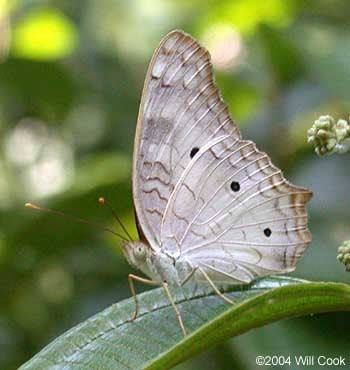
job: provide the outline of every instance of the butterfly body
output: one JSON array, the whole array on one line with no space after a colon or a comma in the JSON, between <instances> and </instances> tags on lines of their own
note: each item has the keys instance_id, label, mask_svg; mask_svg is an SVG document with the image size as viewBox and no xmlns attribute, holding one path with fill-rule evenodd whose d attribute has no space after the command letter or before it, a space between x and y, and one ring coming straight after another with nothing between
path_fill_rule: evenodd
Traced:
<instances>
[{"instance_id":1,"label":"butterfly body","mask_svg":"<svg viewBox=\"0 0 350 370\"><path fill-rule=\"evenodd\" d=\"M173 257L159 250L155 252L150 246L140 241L132 242L122 243L122 248L129 264L135 268L141 271L153 281L159 283L160 285L165 282L172 286L178 287L184 284L193 271L189 263L180 259L177 260Z\"/></svg>"}]
</instances>

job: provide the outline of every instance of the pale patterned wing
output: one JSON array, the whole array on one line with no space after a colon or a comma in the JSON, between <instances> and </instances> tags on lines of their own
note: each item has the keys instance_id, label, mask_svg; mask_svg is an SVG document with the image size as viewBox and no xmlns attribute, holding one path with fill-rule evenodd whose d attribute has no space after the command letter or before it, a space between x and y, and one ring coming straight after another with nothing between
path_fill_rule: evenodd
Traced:
<instances>
[{"instance_id":1,"label":"pale patterned wing","mask_svg":"<svg viewBox=\"0 0 350 370\"><path fill-rule=\"evenodd\" d=\"M182 173L198 150L211 140L223 135L229 134L234 138L240 138L239 131L230 118L227 107L223 102L213 80L212 67L210 61L209 53L190 36L180 31L173 31L164 38L154 54L147 74L142 97L135 139L133 171L133 195L139 231L155 250L160 244L160 228L165 209L171 194Z\"/></svg>"},{"instance_id":2,"label":"pale patterned wing","mask_svg":"<svg viewBox=\"0 0 350 370\"><path fill-rule=\"evenodd\" d=\"M198 152L182 175L171 196L163 220L161 238L165 251L175 257L188 261L192 267L202 267L215 282L248 282L257 277L273 274L292 271L311 239L311 235L307 227L307 214L304 206L313 194L307 189L294 186L285 179L280 170L271 163L268 155L258 150L253 142L241 140L227 135L211 141Z\"/></svg>"}]
</instances>

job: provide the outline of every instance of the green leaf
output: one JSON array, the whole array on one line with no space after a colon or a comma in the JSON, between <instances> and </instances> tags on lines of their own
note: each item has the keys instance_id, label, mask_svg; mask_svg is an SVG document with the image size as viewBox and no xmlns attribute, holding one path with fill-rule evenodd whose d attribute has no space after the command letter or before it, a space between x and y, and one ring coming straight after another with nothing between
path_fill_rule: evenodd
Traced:
<instances>
[{"instance_id":1,"label":"green leaf","mask_svg":"<svg viewBox=\"0 0 350 370\"><path fill-rule=\"evenodd\" d=\"M113 305L72 329L55 340L19 369L54 369L146 369L150 370L170 368L180 362L230 337L241 334L251 329L285 318L320 312L350 310L350 286L337 283L309 282L293 278L281 277L272 277L257 281L248 286L236 287L226 292L227 296L235 300L236 304L232 306L228 305L218 296L198 287L191 287L181 290L174 290L173 295L181 312L185 325L191 334L187 338L183 338L173 310L164 296L162 289L156 289L139 295L142 310L137 320L133 322L128 322L134 310L134 304L131 298Z\"/></svg>"}]
</instances>

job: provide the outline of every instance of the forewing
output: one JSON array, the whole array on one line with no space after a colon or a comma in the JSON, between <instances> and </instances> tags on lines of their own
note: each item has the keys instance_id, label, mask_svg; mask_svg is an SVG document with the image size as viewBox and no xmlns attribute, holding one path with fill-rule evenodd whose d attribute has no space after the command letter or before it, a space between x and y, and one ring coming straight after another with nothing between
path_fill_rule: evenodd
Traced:
<instances>
[{"instance_id":1,"label":"forewing","mask_svg":"<svg viewBox=\"0 0 350 370\"><path fill-rule=\"evenodd\" d=\"M169 201L164 217L161 235L162 244L167 252L178 258L188 261L192 266L204 268L214 281L229 282L239 281L248 282L257 277L278 273L292 271L311 239L311 235L307 227L307 216L305 205L312 195L309 190L290 184L283 176L280 170L272 164L267 154L258 150L253 142L241 140L227 135L211 141L198 152L182 175Z\"/></svg>"},{"instance_id":2,"label":"forewing","mask_svg":"<svg viewBox=\"0 0 350 370\"><path fill-rule=\"evenodd\" d=\"M143 91L135 139L133 173L133 193L140 234L147 239L154 249L161 244L160 235L161 223L170 197L180 177L197 151L210 141L223 135L229 135L233 138L239 138L239 131L230 118L227 107L223 102L213 80L212 67L210 63L209 53L190 36L180 31L173 31L164 38L155 52L149 67Z\"/></svg>"}]
</instances>

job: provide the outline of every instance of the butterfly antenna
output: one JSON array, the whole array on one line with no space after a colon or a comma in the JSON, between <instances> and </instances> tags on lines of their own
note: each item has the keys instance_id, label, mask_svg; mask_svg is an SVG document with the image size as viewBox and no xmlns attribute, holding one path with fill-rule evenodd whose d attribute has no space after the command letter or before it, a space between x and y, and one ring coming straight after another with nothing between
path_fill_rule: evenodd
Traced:
<instances>
[{"instance_id":1,"label":"butterfly antenna","mask_svg":"<svg viewBox=\"0 0 350 370\"><path fill-rule=\"evenodd\" d=\"M98 201L99 201L100 204L107 206L109 210L114 217L117 221L120 226L131 242L133 240L131 236L124 225L123 224L117 214L112 207L106 200L104 197L100 197Z\"/></svg>"},{"instance_id":2,"label":"butterfly antenna","mask_svg":"<svg viewBox=\"0 0 350 370\"><path fill-rule=\"evenodd\" d=\"M54 210L47 208L42 207L31 203L26 203L25 206L27 208L33 209L38 211L42 211L58 215L71 220L93 226L104 231L109 232L115 235L125 241L128 241L124 236L104 226L97 223L86 220L79 217L73 216L60 211Z\"/></svg>"}]
</instances>

